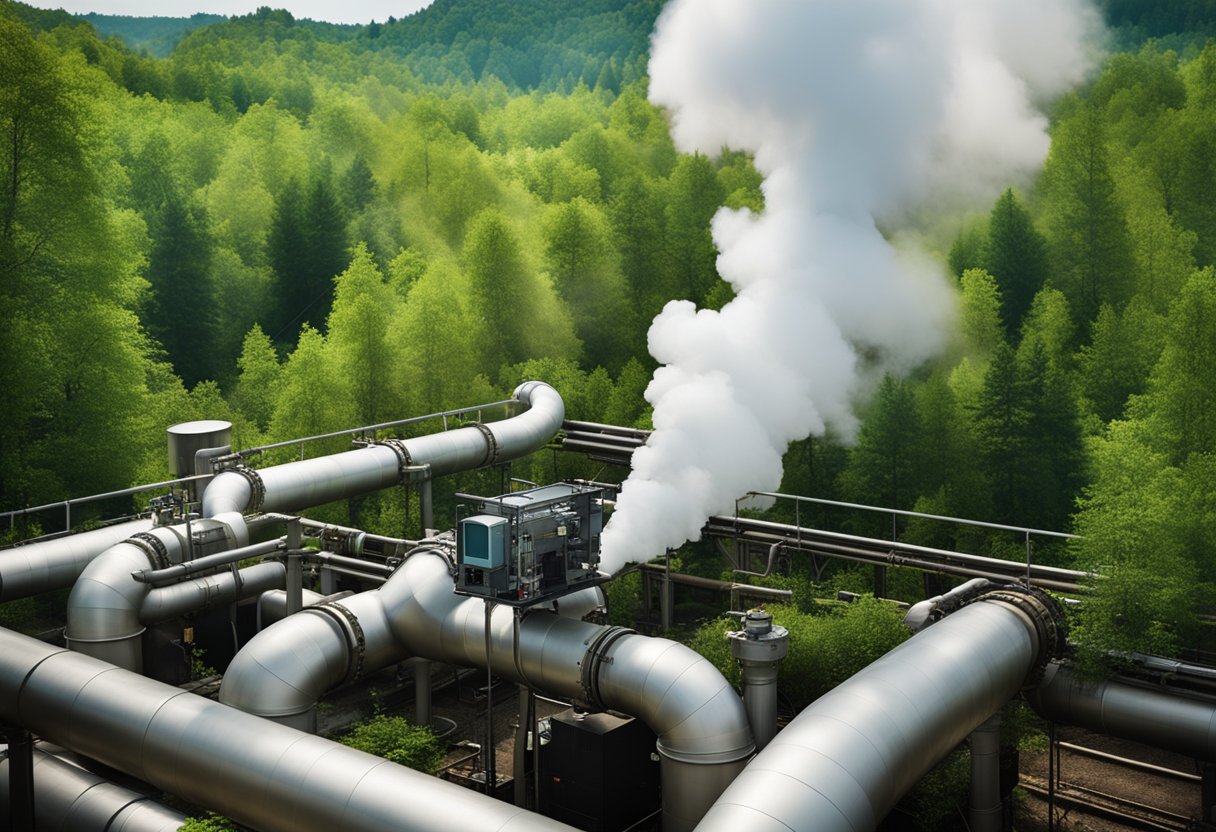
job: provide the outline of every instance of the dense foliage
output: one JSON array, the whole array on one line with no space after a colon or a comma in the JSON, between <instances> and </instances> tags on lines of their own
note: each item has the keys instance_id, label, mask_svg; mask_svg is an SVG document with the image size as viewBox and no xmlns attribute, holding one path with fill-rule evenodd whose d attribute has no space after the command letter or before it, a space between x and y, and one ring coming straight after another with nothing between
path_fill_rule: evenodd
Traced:
<instances>
[{"instance_id":1,"label":"dense foliage","mask_svg":"<svg viewBox=\"0 0 1216 832\"><path fill-rule=\"evenodd\" d=\"M412 724L402 717L380 713L367 720L356 724L352 730L340 739L344 745L426 773L436 773L442 762L443 748L440 742L429 728Z\"/></svg>"},{"instance_id":2,"label":"dense foliage","mask_svg":"<svg viewBox=\"0 0 1216 832\"><path fill-rule=\"evenodd\" d=\"M572 418L646 427L647 324L669 298L718 308L732 292L717 276L709 220L722 204L764 210L759 177L745 154L682 155L671 144L664 115L646 101L645 54L660 0L598 0L594 2L442 0L408 18L358 27L312 23L272 9L191 29L166 59L134 50L78 19L9 2L0 7L0 380L9 415L0 425L0 510L163 478L165 425L198 417L231 419L240 447L502 398L523 378L543 378L561 389ZM1111 55L1090 85L1054 105L1051 151L1037 182L1011 184L988 211L929 239L958 280L959 324L950 350L909 377L876 379L856 438L822 437L795 443L786 458L784 491L1084 534L1071 546L1036 543L1036 559L1100 569L1109 577L1076 629L1097 654L1117 647L1172 652L1190 643L1193 619L1216 575L1213 523L1216 329L1216 45L1203 45L1211 4L1105 2L1122 40L1167 35ZM803 522L1018 557L1020 540L995 533L808 509ZM398 532L416 510L399 490L321 512L369 528ZM540 455L516 465L517 477L603 476L602 465ZM769 515L792 520L788 504Z\"/></svg>"}]
</instances>

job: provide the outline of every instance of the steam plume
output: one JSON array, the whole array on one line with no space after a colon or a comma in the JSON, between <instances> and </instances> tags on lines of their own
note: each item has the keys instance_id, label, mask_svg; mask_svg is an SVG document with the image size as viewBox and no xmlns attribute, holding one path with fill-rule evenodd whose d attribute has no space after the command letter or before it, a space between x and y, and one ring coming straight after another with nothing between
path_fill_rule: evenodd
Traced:
<instances>
[{"instance_id":1,"label":"steam plume","mask_svg":"<svg viewBox=\"0 0 1216 832\"><path fill-rule=\"evenodd\" d=\"M1049 142L1039 104L1081 80L1091 64L1097 15L1080 0L672 0L659 19L652 45L650 98L670 111L674 139L681 150L715 154L724 147L751 151L764 180L765 212L721 210L712 222L720 272L738 295L719 312L695 309L689 301L672 301L655 319L649 333L649 351L661 364L645 394L654 407L654 435L633 456L631 472L603 538L603 567L613 572L629 560L646 560L698 536L708 514L732 512L735 499L750 490L774 490L781 481L781 457L788 443L833 426L848 437L857 427L851 405L874 374L911 369L939 349L952 322L953 295L939 265L910 245L895 245L878 228L897 229L918 213L992 198L1008 184L1026 179L1041 163Z\"/></svg>"}]
</instances>

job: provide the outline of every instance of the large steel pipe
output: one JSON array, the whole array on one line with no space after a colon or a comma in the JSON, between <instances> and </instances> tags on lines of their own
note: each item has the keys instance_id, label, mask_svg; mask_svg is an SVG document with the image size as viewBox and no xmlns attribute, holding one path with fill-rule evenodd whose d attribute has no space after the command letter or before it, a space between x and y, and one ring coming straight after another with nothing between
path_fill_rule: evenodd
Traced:
<instances>
[{"instance_id":1,"label":"large steel pipe","mask_svg":"<svg viewBox=\"0 0 1216 832\"><path fill-rule=\"evenodd\" d=\"M1040 633L1042 619L1005 600L980 600L960 610L902 644L810 705L765 748L725 790L696 829L702 832L746 829L750 832L787 832L801 830L856 832L874 829L900 798L926 771L1019 691L1048 637Z\"/></svg>"},{"instance_id":2,"label":"large steel pipe","mask_svg":"<svg viewBox=\"0 0 1216 832\"><path fill-rule=\"evenodd\" d=\"M110 782L105 778L39 750L35 750L34 771L35 795L35 832L172 832L176 832L185 821L185 816L152 800L147 796ZM0 759L0 830L9 831L5 823L9 805L7 760Z\"/></svg>"},{"instance_id":3,"label":"large steel pipe","mask_svg":"<svg viewBox=\"0 0 1216 832\"><path fill-rule=\"evenodd\" d=\"M62 650L6 630L0 630L0 718L21 724L38 735L264 832L399 832L450 832L454 830L548 830L572 832L570 827L441 780L174 688L75 652Z\"/></svg>"},{"instance_id":4,"label":"large steel pipe","mask_svg":"<svg viewBox=\"0 0 1216 832\"><path fill-rule=\"evenodd\" d=\"M152 529L152 519L140 519L43 541L32 542L0 550L0 602L32 596L72 586L90 562L107 549L137 533Z\"/></svg>"},{"instance_id":5,"label":"large steel pipe","mask_svg":"<svg viewBox=\"0 0 1216 832\"><path fill-rule=\"evenodd\" d=\"M495 423L457 429L401 441L396 446L376 445L347 452L272 467L256 472L263 491L259 511L292 511L384 488L399 481L403 464L429 465L433 476L471 469L525 455L542 447L559 431L564 415L564 404L558 392L544 382L532 381L517 386L512 397L527 409L523 413ZM254 496L250 480L244 473L226 472L216 477L203 495L203 516L210 517L249 510Z\"/></svg>"},{"instance_id":6,"label":"large steel pipe","mask_svg":"<svg viewBox=\"0 0 1216 832\"><path fill-rule=\"evenodd\" d=\"M492 612L489 662L495 674L552 695L579 699L641 718L658 736L664 786L664 830L689 830L738 771L755 748L742 702L729 683L706 659L674 641L642 636L622 628L590 624L577 619L600 602L597 591L585 591L559 600L559 613L533 611L517 623L513 609L501 605ZM461 665L486 667L485 602L455 595L448 561L436 549L415 552L381 588L342 601L345 611L361 623L364 669L414 656ZM307 726L311 709L320 693L348 678L357 646L350 625L316 607L271 627L251 640L229 666L220 694L220 701L277 719ZM382 640L381 629L386 622L392 636Z\"/></svg>"},{"instance_id":7,"label":"large steel pipe","mask_svg":"<svg viewBox=\"0 0 1216 832\"><path fill-rule=\"evenodd\" d=\"M1216 700L1175 690L1164 691L1113 678L1098 681L1084 680L1071 667L1053 662L1049 665L1041 682L1025 698L1044 718L1057 722L1076 725L1101 733L1184 754L1205 761L1216 762Z\"/></svg>"}]
</instances>

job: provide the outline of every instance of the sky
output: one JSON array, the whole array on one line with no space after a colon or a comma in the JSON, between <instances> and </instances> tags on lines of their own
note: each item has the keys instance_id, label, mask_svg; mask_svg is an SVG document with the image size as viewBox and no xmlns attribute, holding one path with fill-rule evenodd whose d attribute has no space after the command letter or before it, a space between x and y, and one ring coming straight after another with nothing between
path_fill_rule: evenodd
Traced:
<instances>
[{"instance_id":1,"label":"sky","mask_svg":"<svg viewBox=\"0 0 1216 832\"><path fill-rule=\"evenodd\" d=\"M115 15L187 17L198 12L228 15L244 15L254 12L260 5L288 9L294 17L341 23L367 23L373 21L384 22L390 15L399 19L430 4L431 0L322 0L59 0L34 0L30 5L49 9L60 8L72 14L96 13Z\"/></svg>"}]
</instances>

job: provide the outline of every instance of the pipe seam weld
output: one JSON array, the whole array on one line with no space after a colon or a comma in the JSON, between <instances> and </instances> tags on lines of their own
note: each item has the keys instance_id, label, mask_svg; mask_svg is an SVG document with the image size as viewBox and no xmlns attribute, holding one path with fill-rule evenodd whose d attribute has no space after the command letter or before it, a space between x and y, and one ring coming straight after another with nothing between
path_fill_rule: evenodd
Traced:
<instances>
[{"instance_id":1,"label":"pipe seam weld","mask_svg":"<svg viewBox=\"0 0 1216 832\"><path fill-rule=\"evenodd\" d=\"M263 505L266 494L265 484L260 474L253 467L242 464L228 470L241 476L249 483L251 491L249 500L242 513L258 513Z\"/></svg>"},{"instance_id":2,"label":"pipe seam weld","mask_svg":"<svg viewBox=\"0 0 1216 832\"><path fill-rule=\"evenodd\" d=\"M166 546L157 536L147 532L137 532L126 540L145 552L153 569L161 569L168 568L172 563Z\"/></svg>"},{"instance_id":3,"label":"pipe seam weld","mask_svg":"<svg viewBox=\"0 0 1216 832\"><path fill-rule=\"evenodd\" d=\"M596 710L609 710L599 695L599 673L603 663L611 664L613 660L609 653L611 647L620 639L628 635L637 633L632 629L614 625L601 630L589 642L580 667L580 685L582 689L585 704Z\"/></svg>"},{"instance_id":4,"label":"pipe seam weld","mask_svg":"<svg viewBox=\"0 0 1216 832\"><path fill-rule=\"evenodd\" d=\"M386 447L393 451L398 459L398 477L399 481L404 480L412 463L412 459L406 444L400 439L391 438L371 443Z\"/></svg>"},{"instance_id":5,"label":"pipe seam weld","mask_svg":"<svg viewBox=\"0 0 1216 832\"><path fill-rule=\"evenodd\" d=\"M348 658L348 670L343 684L351 682L360 678L366 658L367 646L366 636L358 618L350 609L335 600L314 605L310 610L325 614L336 621L346 637L350 651Z\"/></svg>"},{"instance_id":6,"label":"pipe seam weld","mask_svg":"<svg viewBox=\"0 0 1216 832\"><path fill-rule=\"evenodd\" d=\"M483 434L485 438L486 452L485 457L479 467L483 467L491 465L497 461L499 454L499 450L496 436L488 425L481 423L477 423L473 427Z\"/></svg>"}]
</instances>

